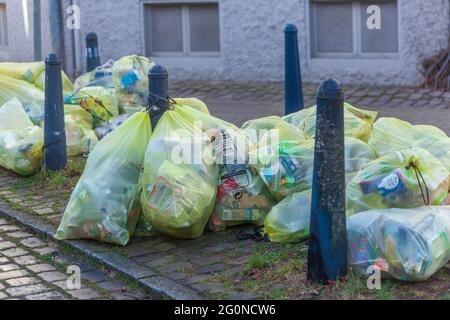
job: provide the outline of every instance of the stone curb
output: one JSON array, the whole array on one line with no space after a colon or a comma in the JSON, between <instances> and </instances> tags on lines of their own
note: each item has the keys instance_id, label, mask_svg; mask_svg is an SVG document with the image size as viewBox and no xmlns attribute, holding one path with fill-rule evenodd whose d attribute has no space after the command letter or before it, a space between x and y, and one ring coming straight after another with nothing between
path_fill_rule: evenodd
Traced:
<instances>
[{"instance_id":1,"label":"stone curb","mask_svg":"<svg viewBox=\"0 0 450 320\"><path fill-rule=\"evenodd\" d=\"M155 299L184 300L200 300L204 299L194 291L167 278L159 275L146 267L130 260L119 254L109 251L102 245L85 241L72 240L68 241L59 241L69 246L81 254L135 281L140 285ZM57 229L49 223L44 222L40 219L29 214L21 212L11 209L7 203L0 201L0 217L8 218L30 229L44 238L56 241L53 236Z\"/></svg>"}]
</instances>

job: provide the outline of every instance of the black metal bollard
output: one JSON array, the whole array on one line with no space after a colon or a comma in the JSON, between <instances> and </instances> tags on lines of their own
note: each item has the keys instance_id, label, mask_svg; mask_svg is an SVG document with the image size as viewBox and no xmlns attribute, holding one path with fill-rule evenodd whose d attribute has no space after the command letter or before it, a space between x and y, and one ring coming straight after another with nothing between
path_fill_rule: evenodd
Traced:
<instances>
[{"instance_id":1,"label":"black metal bollard","mask_svg":"<svg viewBox=\"0 0 450 320\"><path fill-rule=\"evenodd\" d=\"M322 83L317 94L317 112L316 139L311 214L311 238L309 247L308 268L308 279L320 284L328 284L335 281L339 278L347 275L347 252L346 219L345 167L344 113L344 92L335 80L330 79Z\"/></svg>"},{"instance_id":2,"label":"black metal bollard","mask_svg":"<svg viewBox=\"0 0 450 320\"><path fill-rule=\"evenodd\" d=\"M92 32L91 32L86 35L86 49L87 67L87 71L89 72L95 70L99 65L100 67L100 60L98 42L98 38L96 33Z\"/></svg>"},{"instance_id":3,"label":"black metal bollard","mask_svg":"<svg viewBox=\"0 0 450 320\"><path fill-rule=\"evenodd\" d=\"M45 108L44 131L44 143L45 147L44 152L44 166L47 170L54 171L60 171L67 165L66 140L64 114L63 94L61 68L61 60L56 56L58 55L51 53L46 59L45 94Z\"/></svg>"},{"instance_id":4,"label":"black metal bollard","mask_svg":"<svg viewBox=\"0 0 450 320\"><path fill-rule=\"evenodd\" d=\"M298 40L298 32L296 26L292 24L288 24L284 29L285 35L285 116L299 111L304 108L304 101L303 94L301 70Z\"/></svg>"},{"instance_id":5,"label":"black metal bollard","mask_svg":"<svg viewBox=\"0 0 450 320\"><path fill-rule=\"evenodd\" d=\"M169 97L168 74L167 69L160 65L155 65L150 71L148 75L149 81L149 99L148 103L149 113L151 118L152 126L154 131L160 119L165 112L169 110Z\"/></svg>"}]
</instances>

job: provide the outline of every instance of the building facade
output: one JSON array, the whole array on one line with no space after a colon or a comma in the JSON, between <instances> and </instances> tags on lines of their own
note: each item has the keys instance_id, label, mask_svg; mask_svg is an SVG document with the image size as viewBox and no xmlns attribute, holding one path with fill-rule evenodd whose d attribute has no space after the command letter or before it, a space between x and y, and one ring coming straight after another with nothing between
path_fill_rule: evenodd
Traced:
<instances>
[{"instance_id":1,"label":"building facade","mask_svg":"<svg viewBox=\"0 0 450 320\"><path fill-rule=\"evenodd\" d=\"M281 81L284 76L284 41L283 28L288 23L294 23L299 31L299 40L303 77L306 82L319 82L330 75L343 83L366 83L384 85L413 85L421 82L421 62L447 48L449 40L449 0L205 0L62 0L64 28L64 56L65 68L70 75L74 76L85 70L84 37L87 32L94 31L98 33L102 62L130 54L150 55L156 62L167 66L173 79L213 79L243 81ZM33 0L0 0L0 61L29 61L33 59ZM50 48L48 0L42 0L42 49L44 57ZM70 29L66 24L73 11L67 10L71 4L80 7L80 29Z\"/></svg>"}]
</instances>

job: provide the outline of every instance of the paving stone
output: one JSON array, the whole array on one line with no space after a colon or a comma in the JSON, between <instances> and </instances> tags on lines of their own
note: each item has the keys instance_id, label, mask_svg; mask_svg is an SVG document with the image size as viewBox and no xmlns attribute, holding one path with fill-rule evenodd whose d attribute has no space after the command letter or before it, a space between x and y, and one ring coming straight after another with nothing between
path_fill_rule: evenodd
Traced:
<instances>
[{"instance_id":1,"label":"paving stone","mask_svg":"<svg viewBox=\"0 0 450 320\"><path fill-rule=\"evenodd\" d=\"M214 264L212 265L204 266L197 269L197 272L200 274L210 274L219 272L225 269L226 268L224 264Z\"/></svg>"},{"instance_id":2,"label":"paving stone","mask_svg":"<svg viewBox=\"0 0 450 320\"><path fill-rule=\"evenodd\" d=\"M227 300L234 300L238 301L251 300L255 300L259 299L259 297L256 293L252 293L243 292L227 297Z\"/></svg>"},{"instance_id":3,"label":"paving stone","mask_svg":"<svg viewBox=\"0 0 450 320\"><path fill-rule=\"evenodd\" d=\"M26 256L22 256L13 258L14 262L18 264L23 266L34 265L40 263L41 261L37 258L33 256L29 255L24 255Z\"/></svg>"},{"instance_id":4,"label":"paving stone","mask_svg":"<svg viewBox=\"0 0 450 320\"><path fill-rule=\"evenodd\" d=\"M48 282L53 282L65 280L68 278L68 275L58 271L53 271L49 272L46 272L38 274L38 278L39 277L45 281Z\"/></svg>"},{"instance_id":5,"label":"paving stone","mask_svg":"<svg viewBox=\"0 0 450 320\"><path fill-rule=\"evenodd\" d=\"M0 273L0 280L4 280L16 278L20 278L26 276L30 275L29 274L27 271L23 270L17 270L13 271L5 272Z\"/></svg>"},{"instance_id":6,"label":"paving stone","mask_svg":"<svg viewBox=\"0 0 450 320\"><path fill-rule=\"evenodd\" d=\"M198 276L189 277L186 281L187 284L193 284L202 283L207 281L211 279L211 276L209 275L196 275Z\"/></svg>"},{"instance_id":7,"label":"paving stone","mask_svg":"<svg viewBox=\"0 0 450 320\"><path fill-rule=\"evenodd\" d=\"M0 292L0 300L3 300L8 298L7 294L1 291Z\"/></svg>"},{"instance_id":8,"label":"paving stone","mask_svg":"<svg viewBox=\"0 0 450 320\"><path fill-rule=\"evenodd\" d=\"M5 256L11 258L27 255L28 253L28 252L20 248L13 248L0 252Z\"/></svg>"},{"instance_id":9,"label":"paving stone","mask_svg":"<svg viewBox=\"0 0 450 320\"><path fill-rule=\"evenodd\" d=\"M87 280L93 282L101 282L106 281L109 279L107 275L104 273L100 271L94 270L96 271L91 271L82 273L81 275L82 279Z\"/></svg>"},{"instance_id":10,"label":"paving stone","mask_svg":"<svg viewBox=\"0 0 450 320\"><path fill-rule=\"evenodd\" d=\"M70 291L69 290L69 294L74 297L80 300L88 300L100 298L101 296L99 293L90 288L87 288L78 290Z\"/></svg>"},{"instance_id":11,"label":"paving stone","mask_svg":"<svg viewBox=\"0 0 450 320\"><path fill-rule=\"evenodd\" d=\"M46 215L55 213L55 211L53 209L49 208L44 208L42 209L38 209L33 211L39 215Z\"/></svg>"},{"instance_id":12,"label":"paving stone","mask_svg":"<svg viewBox=\"0 0 450 320\"><path fill-rule=\"evenodd\" d=\"M218 272L221 274L219 275L228 276L232 276L234 275L243 273L244 269L244 267L243 265L241 266L229 268L226 268L222 271Z\"/></svg>"},{"instance_id":13,"label":"paving stone","mask_svg":"<svg viewBox=\"0 0 450 320\"><path fill-rule=\"evenodd\" d=\"M0 291L4 289L6 287L0 283Z\"/></svg>"},{"instance_id":14,"label":"paving stone","mask_svg":"<svg viewBox=\"0 0 450 320\"><path fill-rule=\"evenodd\" d=\"M209 284L194 284L190 286L192 287L192 288L197 291L201 293L202 293L211 289L211 285Z\"/></svg>"},{"instance_id":15,"label":"paving stone","mask_svg":"<svg viewBox=\"0 0 450 320\"><path fill-rule=\"evenodd\" d=\"M20 266L13 264L8 264L4 265L0 265L0 272L7 272L16 270L20 269Z\"/></svg>"},{"instance_id":16,"label":"paving stone","mask_svg":"<svg viewBox=\"0 0 450 320\"><path fill-rule=\"evenodd\" d=\"M5 283L6 283L10 286L15 287L25 286L29 285L38 284L42 282L40 279L33 277L21 277L23 278L18 278L6 280Z\"/></svg>"},{"instance_id":17,"label":"paving stone","mask_svg":"<svg viewBox=\"0 0 450 320\"><path fill-rule=\"evenodd\" d=\"M1 225L0 228L0 232L9 232L18 231L19 229L18 227L11 225Z\"/></svg>"},{"instance_id":18,"label":"paving stone","mask_svg":"<svg viewBox=\"0 0 450 320\"><path fill-rule=\"evenodd\" d=\"M48 287L42 284L36 284L38 285L34 285L26 286L9 288L4 291L9 295L13 297L17 297L31 295L51 290Z\"/></svg>"},{"instance_id":19,"label":"paving stone","mask_svg":"<svg viewBox=\"0 0 450 320\"><path fill-rule=\"evenodd\" d=\"M193 268L193 264L189 262L178 262L180 263L176 263L164 266L160 266L160 269L165 273L171 273L177 271L184 270L188 270Z\"/></svg>"},{"instance_id":20,"label":"paving stone","mask_svg":"<svg viewBox=\"0 0 450 320\"><path fill-rule=\"evenodd\" d=\"M13 248L17 246L13 243L8 241L3 241L1 242L0 243L0 250L3 250Z\"/></svg>"},{"instance_id":21,"label":"paving stone","mask_svg":"<svg viewBox=\"0 0 450 320\"><path fill-rule=\"evenodd\" d=\"M56 268L51 265L47 264L38 264L36 265L32 265L26 266L26 268L35 273L40 273L52 271L56 271Z\"/></svg>"},{"instance_id":22,"label":"paving stone","mask_svg":"<svg viewBox=\"0 0 450 320\"><path fill-rule=\"evenodd\" d=\"M56 291L52 291L50 292L43 293L39 294L31 295L25 297L26 300L33 300L37 301L42 300L48 300L52 301L59 300L64 300L65 298L66 297L62 294Z\"/></svg>"},{"instance_id":23,"label":"paving stone","mask_svg":"<svg viewBox=\"0 0 450 320\"><path fill-rule=\"evenodd\" d=\"M184 273L180 272L173 272L169 274L168 273L168 277L172 279L173 280L177 281L187 279L188 277L188 275Z\"/></svg>"},{"instance_id":24,"label":"paving stone","mask_svg":"<svg viewBox=\"0 0 450 320\"><path fill-rule=\"evenodd\" d=\"M28 238L21 241L21 244L25 246L25 247L32 248L44 247L46 244L45 242L37 238L33 237L29 238Z\"/></svg>"},{"instance_id":25,"label":"paving stone","mask_svg":"<svg viewBox=\"0 0 450 320\"><path fill-rule=\"evenodd\" d=\"M162 243L154 247L155 250L159 252L167 252L171 250L176 248L176 246L172 244L168 243Z\"/></svg>"},{"instance_id":26,"label":"paving stone","mask_svg":"<svg viewBox=\"0 0 450 320\"><path fill-rule=\"evenodd\" d=\"M32 234L26 232L20 231L15 231L17 232L12 232L5 234L9 237L16 239L23 239L27 238L32 237Z\"/></svg>"},{"instance_id":27,"label":"paving stone","mask_svg":"<svg viewBox=\"0 0 450 320\"><path fill-rule=\"evenodd\" d=\"M55 247L48 246L43 248L34 249L32 250L41 255L52 255L59 252L59 250Z\"/></svg>"},{"instance_id":28,"label":"paving stone","mask_svg":"<svg viewBox=\"0 0 450 320\"><path fill-rule=\"evenodd\" d=\"M126 289L127 287L126 283L116 280L108 280L108 281L97 283L97 287L98 286L105 290L112 291L122 291L122 289Z\"/></svg>"}]
</instances>

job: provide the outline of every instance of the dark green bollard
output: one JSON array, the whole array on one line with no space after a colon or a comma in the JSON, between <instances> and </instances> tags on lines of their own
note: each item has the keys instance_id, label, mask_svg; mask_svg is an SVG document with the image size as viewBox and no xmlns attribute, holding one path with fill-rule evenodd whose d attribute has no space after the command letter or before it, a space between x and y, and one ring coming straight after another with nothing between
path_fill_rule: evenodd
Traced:
<instances>
[{"instance_id":1,"label":"dark green bollard","mask_svg":"<svg viewBox=\"0 0 450 320\"><path fill-rule=\"evenodd\" d=\"M151 119L152 127L154 131L160 119L165 112L169 110L169 97L168 74L167 69L160 65L155 65L150 71L148 75L149 81L149 95L148 106L149 112Z\"/></svg>"},{"instance_id":2,"label":"dark green bollard","mask_svg":"<svg viewBox=\"0 0 450 320\"><path fill-rule=\"evenodd\" d=\"M285 115L288 115L304 109L304 99L303 94L301 70L298 40L298 32L296 26L292 24L288 24L284 29L285 35Z\"/></svg>"},{"instance_id":3,"label":"dark green bollard","mask_svg":"<svg viewBox=\"0 0 450 320\"><path fill-rule=\"evenodd\" d=\"M316 141L312 197L311 224L311 238L309 247L308 268L308 279L320 284L327 284L332 283L338 279L347 275L347 252L346 219L345 167L344 112L344 94L338 83L331 79L322 83L317 94L317 110Z\"/></svg>"},{"instance_id":4,"label":"dark green bollard","mask_svg":"<svg viewBox=\"0 0 450 320\"><path fill-rule=\"evenodd\" d=\"M45 96L45 109L44 132L44 143L45 147L44 152L44 168L51 171L59 171L65 168L67 163L66 144L66 139L64 117L63 90L62 87L61 61L56 54L49 54L46 60Z\"/></svg>"},{"instance_id":5,"label":"dark green bollard","mask_svg":"<svg viewBox=\"0 0 450 320\"><path fill-rule=\"evenodd\" d=\"M86 35L86 51L87 67L87 71L89 72L95 70L99 65L100 67L100 60L98 42L98 38L96 33L92 32Z\"/></svg>"}]
</instances>

